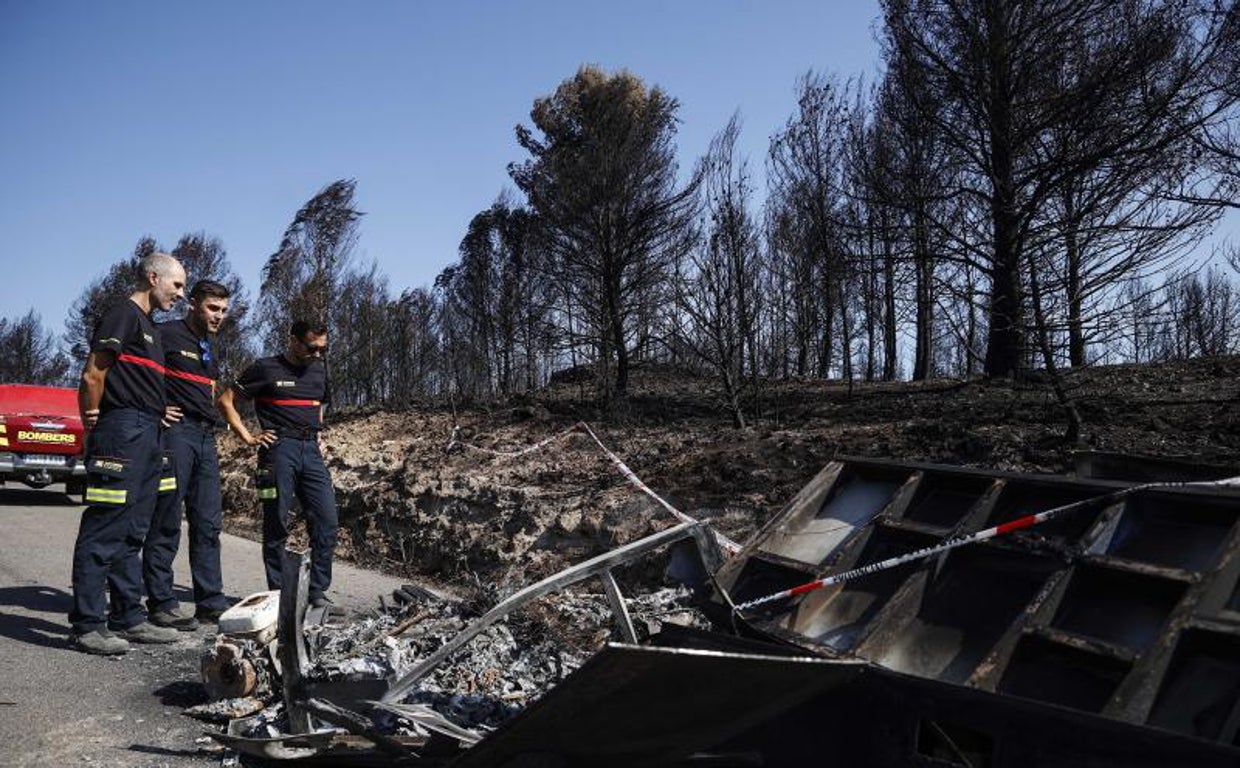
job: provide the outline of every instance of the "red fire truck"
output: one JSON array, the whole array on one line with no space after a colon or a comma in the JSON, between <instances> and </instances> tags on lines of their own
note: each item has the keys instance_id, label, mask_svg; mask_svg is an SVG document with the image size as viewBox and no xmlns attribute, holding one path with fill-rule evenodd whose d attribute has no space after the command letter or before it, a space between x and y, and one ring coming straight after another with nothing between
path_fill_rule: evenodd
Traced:
<instances>
[{"instance_id":1,"label":"red fire truck","mask_svg":"<svg viewBox=\"0 0 1240 768\"><path fill-rule=\"evenodd\" d=\"M0 483L20 482L34 488L41 488L56 482L65 482L70 493L79 492L86 476L84 460L84 432L78 411L77 392L69 388L12 384L0 384Z\"/></svg>"}]
</instances>

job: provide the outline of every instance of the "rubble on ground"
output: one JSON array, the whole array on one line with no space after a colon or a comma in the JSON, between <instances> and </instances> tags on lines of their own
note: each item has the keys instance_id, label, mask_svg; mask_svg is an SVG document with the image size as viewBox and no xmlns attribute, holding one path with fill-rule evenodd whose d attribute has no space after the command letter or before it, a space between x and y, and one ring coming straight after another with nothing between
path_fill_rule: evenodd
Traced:
<instances>
[{"instance_id":1,"label":"rubble on ground","mask_svg":"<svg viewBox=\"0 0 1240 768\"><path fill-rule=\"evenodd\" d=\"M523 584L557 572L566 566L668 528L666 512L638 495L583 436L569 437L544 451L509 461L445 449L456 420L471 424L470 442L502 451L525 448L590 415L580 403L552 402L535 417L501 409L462 415L433 411L343 416L328 437L328 462L337 484L342 526L340 553L346 558L386 571L461 584ZM748 540L815 472L837 454L936 462L1008 471L1067 472L1075 447L1064 444L1058 405L1037 382L948 381L848 386L795 381L772 387L759 426L740 431L725 427L700 381L687 381L685 399L651 398L649 415L635 397L632 412L610 423L602 437L651 486L677 506L737 540ZM390 717L373 716L383 738L444 736L467 745L529 708L615 636L606 595L572 591L546 595L483 630L466 648L433 668L402 701L380 706ZM1207 464L1232 464L1240 445L1240 360L1228 359L1171 365L1094 368L1068 374L1087 426L1083 443L1088 448L1184 458ZM509 591L500 587L481 599L454 601L395 596L374 614L353 622L308 626L314 680L360 681L399 678ZM226 499L232 531L253 529L255 518L247 455L225 456ZM275 738L290 731L279 687L267 693L258 716L235 719L239 735ZM653 619L640 615L637 598L628 601L636 631L644 637L662 621L696 621L685 603L654 598ZM913 521L894 524L897 545L919 546L928 535ZM653 588L663 569L633 565L625 584ZM256 677L274 658L251 652ZM921 733L917 721L900 733Z\"/></svg>"},{"instance_id":2,"label":"rubble on ground","mask_svg":"<svg viewBox=\"0 0 1240 768\"><path fill-rule=\"evenodd\" d=\"M849 764L907 765L911 756L994 757L994 766L1021 766L1025 755L1046 753L1046 764L1061 764L1066 756L1093 756L1085 762L1160 766L1174 754L1200 765L1235 765L1240 707L1234 688L1203 686L1207 675L1232 680L1239 669L1234 619L1240 558L1240 497L1225 468L1095 453L1082 456L1075 478L985 473L944 466L855 460L831 462L742 553L724 562L708 526L683 522L513 591L448 601L409 585L392 594L394 605L350 622L304 621L309 555L287 552L278 621L279 654L224 637L212 649L216 669L247 662L255 669L224 677L257 686L267 662L281 667L281 684L262 713L231 720L222 742L253 755L277 759L323 758L345 766L362 755L385 765L595 765L786 764L785 758L827 744ZM665 572L691 586L623 598L613 574L658 550L667 552ZM730 608L731 631L667 630L664 623L709 628L694 599L716 619ZM1019 719L1052 738L1008 728ZM597 577L604 593L583 591L580 585ZM836 570L830 590L821 570Z\"/></svg>"},{"instance_id":3,"label":"rubble on ground","mask_svg":"<svg viewBox=\"0 0 1240 768\"><path fill-rule=\"evenodd\" d=\"M555 686L613 638L612 618L605 595L578 590L548 595L489 627L462 650L423 679L400 704L423 706L475 738L503 723ZM458 634L479 615L478 600L460 601L438 598L424 592L415 600L402 603L398 599L357 620L335 620L306 627L307 644L314 662L308 679L355 681L397 679ZM235 649L263 682L247 696L215 701L188 709L184 713L214 723L249 716L248 729L236 735L266 738L285 732L286 723L278 686L269 683L276 669L268 649L252 642L220 636L203 657L218 660L220 645ZM642 640L658 631L665 622L705 629L710 623L690 602L690 591L683 587L667 587L629 599L629 612ZM417 724L394 717L388 726L392 735L418 735L425 732Z\"/></svg>"}]
</instances>

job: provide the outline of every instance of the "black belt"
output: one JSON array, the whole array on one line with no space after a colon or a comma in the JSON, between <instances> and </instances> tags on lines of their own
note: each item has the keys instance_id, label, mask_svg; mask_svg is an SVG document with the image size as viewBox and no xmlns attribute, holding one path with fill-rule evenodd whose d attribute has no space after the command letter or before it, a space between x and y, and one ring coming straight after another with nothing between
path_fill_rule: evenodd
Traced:
<instances>
[{"instance_id":1,"label":"black belt","mask_svg":"<svg viewBox=\"0 0 1240 768\"><path fill-rule=\"evenodd\" d=\"M275 430L278 436L284 438L300 439L307 440L316 439L319 431L317 428L307 427L300 428L288 427L280 427Z\"/></svg>"},{"instance_id":2,"label":"black belt","mask_svg":"<svg viewBox=\"0 0 1240 768\"><path fill-rule=\"evenodd\" d=\"M193 423L201 427L214 430L220 427L220 423L217 419L184 412L181 420Z\"/></svg>"}]
</instances>

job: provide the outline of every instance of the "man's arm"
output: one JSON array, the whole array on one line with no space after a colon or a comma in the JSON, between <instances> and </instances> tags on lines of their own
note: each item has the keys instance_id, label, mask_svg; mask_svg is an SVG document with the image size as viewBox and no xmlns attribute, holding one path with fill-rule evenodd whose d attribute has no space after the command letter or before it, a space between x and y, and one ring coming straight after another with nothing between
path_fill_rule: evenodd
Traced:
<instances>
[{"instance_id":1,"label":"man's arm","mask_svg":"<svg viewBox=\"0 0 1240 768\"><path fill-rule=\"evenodd\" d=\"M80 380L78 392L79 407L84 428L89 431L96 427L99 419L101 403L105 393L106 375L124 349L124 339L131 338L138 328L139 321L135 313L125 310L122 304L108 309L101 317L92 334L89 353Z\"/></svg>"},{"instance_id":2,"label":"man's arm","mask_svg":"<svg viewBox=\"0 0 1240 768\"><path fill-rule=\"evenodd\" d=\"M115 353L108 350L97 350L89 353L78 388L78 399L82 422L86 430L93 430L97 424L100 411L100 406L105 390L106 375L116 359Z\"/></svg>"},{"instance_id":3,"label":"man's arm","mask_svg":"<svg viewBox=\"0 0 1240 768\"><path fill-rule=\"evenodd\" d=\"M276 434L271 431L263 431L257 437L252 434L245 425L234 403L236 392L231 386L223 390L217 402L217 408L229 426L243 442L250 446L269 446L276 441Z\"/></svg>"}]
</instances>

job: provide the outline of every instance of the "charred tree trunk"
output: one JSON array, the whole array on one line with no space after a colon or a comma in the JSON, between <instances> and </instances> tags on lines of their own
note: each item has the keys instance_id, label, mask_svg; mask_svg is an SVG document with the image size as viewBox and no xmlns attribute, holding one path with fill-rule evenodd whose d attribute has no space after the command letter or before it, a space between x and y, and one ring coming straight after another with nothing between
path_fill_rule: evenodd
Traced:
<instances>
[{"instance_id":1,"label":"charred tree trunk","mask_svg":"<svg viewBox=\"0 0 1240 768\"><path fill-rule=\"evenodd\" d=\"M830 371L832 359L832 347L835 328L834 323L835 314L832 310L831 304L836 290L836 279L828 265L823 287L823 310L822 314L823 326L821 337L818 364L818 378L825 379L830 375Z\"/></svg>"},{"instance_id":2,"label":"charred tree trunk","mask_svg":"<svg viewBox=\"0 0 1240 768\"><path fill-rule=\"evenodd\" d=\"M971 377L976 373L977 349L977 315L976 286L971 268L966 270L966 287L968 303L967 326L966 338L967 342L966 369L966 377Z\"/></svg>"},{"instance_id":3,"label":"charred tree trunk","mask_svg":"<svg viewBox=\"0 0 1240 768\"><path fill-rule=\"evenodd\" d=\"M837 283L837 300L840 310L841 350L841 372L847 384L847 393L851 396L854 383L853 360L851 336L851 326L848 315L848 306L845 295L846 289L845 281L841 278Z\"/></svg>"},{"instance_id":4,"label":"charred tree trunk","mask_svg":"<svg viewBox=\"0 0 1240 768\"><path fill-rule=\"evenodd\" d=\"M1068 315L1067 319L1069 339L1069 364L1072 368L1086 366L1086 347L1083 330L1082 303L1081 256L1075 207L1072 192L1064 194L1065 226L1065 252L1067 280L1066 285Z\"/></svg>"},{"instance_id":5,"label":"charred tree trunk","mask_svg":"<svg viewBox=\"0 0 1240 768\"><path fill-rule=\"evenodd\" d=\"M725 389L725 394L732 417L734 426L739 429L744 429L746 425L743 409L741 403L738 382L733 374L731 363L726 363L722 372L722 376Z\"/></svg>"},{"instance_id":6,"label":"charred tree trunk","mask_svg":"<svg viewBox=\"0 0 1240 768\"><path fill-rule=\"evenodd\" d=\"M1064 410L1069 425L1064 440L1070 444L1075 444L1079 442L1083 424L1079 411L1064 387L1055 359L1044 314L1039 285L1038 269L1035 256L1030 255L1028 259L1031 304L1034 312L1035 331L1043 361L1057 401Z\"/></svg>"},{"instance_id":7,"label":"charred tree trunk","mask_svg":"<svg viewBox=\"0 0 1240 768\"><path fill-rule=\"evenodd\" d=\"M896 379L897 349L896 284L894 249L889 230L884 226L883 234L884 278L884 360L882 377L884 381L892 381Z\"/></svg>"},{"instance_id":8,"label":"charred tree trunk","mask_svg":"<svg viewBox=\"0 0 1240 768\"><path fill-rule=\"evenodd\" d=\"M864 304L867 339L866 344L866 356L865 381L873 381L876 376L876 354L878 327L878 269L875 244L873 220L867 228L867 266L865 276L865 299Z\"/></svg>"},{"instance_id":9,"label":"charred tree trunk","mask_svg":"<svg viewBox=\"0 0 1240 768\"><path fill-rule=\"evenodd\" d=\"M926 217L923 205L919 202L914 212L914 258L916 266L916 343L914 365L912 376L913 380L924 380L933 375L933 267L928 243Z\"/></svg>"},{"instance_id":10,"label":"charred tree trunk","mask_svg":"<svg viewBox=\"0 0 1240 768\"><path fill-rule=\"evenodd\" d=\"M989 331L984 373L992 377L1015 377L1020 370L1022 345L1020 275L1014 170L1013 123L1007 30L1006 4L1000 0L991 0L987 7L989 74L989 128L993 254L991 271L992 287L988 313Z\"/></svg>"},{"instance_id":11,"label":"charred tree trunk","mask_svg":"<svg viewBox=\"0 0 1240 768\"><path fill-rule=\"evenodd\" d=\"M610 300L608 308L609 315L608 322L615 347L616 363L615 388L615 395L618 399L626 396L629 371L629 358L620 309L616 302Z\"/></svg>"}]
</instances>

